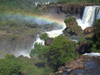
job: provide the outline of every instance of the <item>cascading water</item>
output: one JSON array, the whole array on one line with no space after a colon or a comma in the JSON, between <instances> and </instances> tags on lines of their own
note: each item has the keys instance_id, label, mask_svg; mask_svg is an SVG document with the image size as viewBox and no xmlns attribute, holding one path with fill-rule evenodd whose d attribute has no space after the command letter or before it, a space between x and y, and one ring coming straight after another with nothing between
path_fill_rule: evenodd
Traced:
<instances>
[{"instance_id":1,"label":"cascading water","mask_svg":"<svg viewBox=\"0 0 100 75\"><path fill-rule=\"evenodd\" d=\"M54 30L46 32L44 33L47 33L49 37L55 38L56 37L60 35L63 35L63 32L61 32L65 29L60 29L58 30Z\"/></svg>"},{"instance_id":2,"label":"cascading water","mask_svg":"<svg viewBox=\"0 0 100 75\"><path fill-rule=\"evenodd\" d=\"M81 19L77 19L78 25L81 26L81 27L83 30L87 27L91 27L95 21L95 20L100 18L100 6L86 6L84 12L82 19L81 21ZM100 56L100 53L96 53L92 52L93 53L86 53L83 55L94 56Z\"/></svg>"},{"instance_id":3,"label":"cascading water","mask_svg":"<svg viewBox=\"0 0 100 75\"><path fill-rule=\"evenodd\" d=\"M77 19L78 25L82 27L83 31L86 27L91 27L93 23L94 23L96 19L100 18L99 14L100 16L100 6L86 6L84 12L82 19ZM55 30L49 31L45 31L45 33L46 33L50 36L48 37L53 37L54 38L59 35L63 34L62 30L63 32L63 30L66 26L65 27L64 23L62 23L63 27L62 29ZM44 46L44 41L39 38L39 34L38 34L35 42L34 42L32 47L30 48L33 49L34 48L34 44L37 43L42 43ZM30 52L28 52L20 53L24 56L31 57L29 55L31 50L27 50Z\"/></svg>"},{"instance_id":4,"label":"cascading water","mask_svg":"<svg viewBox=\"0 0 100 75\"><path fill-rule=\"evenodd\" d=\"M35 43L39 43L43 45L44 45L44 40L41 40L39 36L39 34L37 34L37 36L36 40L33 44L32 48L30 49L34 49L34 47Z\"/></svg>"},{"instance_id":5,"label":"cascading water","mask_svg":"<svg viewBox=\"0 0 100 75\"><path fill-rule=\"evenodd\" d=\"M31 49L35 49L34 48L35 43L39 43L43 45L45 45L44 42L44 40L41 40L39 36L39 34L37 34L36 41L34 41L32 46L30 50L24 50L20 51L16 50L17 52L16 51L14 55L17 57L21 55L24 55L22 56L26 57L30 58L30 55ZM45 31L45 33L47 33L49 37L55 38L56 37L63 34L63 32L62 32L66 26L65 27L64 23L61 24L63 24L63 28L61 29L48 31Z\"/></svg>"},{"instance_id":6,"label":"cascading water","mask_svg":"<svg viewBox=\"0 0 100 75\"><path fill-rule=\"evenodd\" d=\"M91 27L95 21L96 19L100 18L99 16L100 14L100 6L86 6L84 12L82 19L77 19L78 25L81 26L81 27L83 30L87 27Z\"/></svg>"}]
</instances>

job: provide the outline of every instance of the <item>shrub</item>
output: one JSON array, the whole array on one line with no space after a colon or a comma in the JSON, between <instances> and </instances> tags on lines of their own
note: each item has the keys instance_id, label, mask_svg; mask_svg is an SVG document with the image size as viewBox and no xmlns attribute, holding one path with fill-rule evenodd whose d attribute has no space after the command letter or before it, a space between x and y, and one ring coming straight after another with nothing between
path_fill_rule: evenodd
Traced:
<instances>
[{"instance_id":1,"label":"shrub","mask_svg":"<svg viewBox=\"0 0 100 75\"><path fill-rule=\"evenodd\" d=\"M41 44L36 43L34 46L34 49L31 49L30 57L31 55L31 57L40 56L39 53L39 52L42 46L43 48L43 45Z\"/></svg>"},{"instance_id":2,"label":"shrub","mask_svg":"<svg viewBox=\"0 0 100 75\"><path fill-rule=\"evenodd\" d=\"M64 20L65 23L70 22L72 20L77 18L73 17L69 17L69 18Z\"/></svg>"},{"instance_id":3,"label":"shrub","mask_svg":"<svg viewBox=\"0 0 100 75\"><path fill-rule=\"evenodd\" d=\"M12 55L7 54L4 59L0 59L0 75L23 75L22 72L22 68L21 63L18 62L17 58Z\"/></svg>"},{"instance_id":4,"label":"shrub","mask_svg":"<svg viewBox=\"0 0 100 75\"><path fill-rule=\"evenodd\" d=\"M40 35L40 38L44 40L45 41L47 41L49 38L47 33L44 33Z\"/></svg>"}]
</instances>

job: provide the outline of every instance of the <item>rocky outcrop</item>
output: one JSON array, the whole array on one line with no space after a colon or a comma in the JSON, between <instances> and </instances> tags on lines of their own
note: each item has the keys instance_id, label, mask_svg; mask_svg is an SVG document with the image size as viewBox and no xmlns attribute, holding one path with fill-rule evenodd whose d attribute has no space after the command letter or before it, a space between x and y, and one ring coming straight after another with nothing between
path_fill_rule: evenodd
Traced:
<instances>
[{"instance_id":1,"label":"rocky outcrop","mask_svg":"<svg viewBox=\"0 0 100 75\"><path fill-rule=\"evenodd\" d=\"M76 22L76 19L74 17L70 17L71 18L65 19L65 23L67 28L70 28L79 24ZM68 20L67 22L66 20ZM72 18L72 19L71 19Z\"/></svg>"},{"instance_id":2,"label":"rocky outcrop","mask_svg":"<svg viewBox=\"0 0 100 75\"><path fill-rule=\"evenodd\" d=\"M62 75L62 74L64 71L68 73L69 73L74 70L79 69L84 69L85 68L84 64L85 62L89 62L91 60L88 58L91 58L86 55L83 55L77 58L73 61L67 62L66 65L59 68L58 67L58 72L55 73L55 75Z\"/></svg>"},{"instance_id":3,"label":"rocky outcrop","mask_svg":"<svg viewBox=\"0 0 100 75\"><path fill-rule=\"evenodd\" d=\"M85 34L89 34L94 32L95 28L94 30L94 27L87 27L84 31Z\"/></svg>"},{"instance_id":4,"label":"rocky outcrop","mask_svg":"<svg viewBox=\"0 0 100 75\"><path fill-rule=\"evenodd\" d=\"M78 17L82 18L82 16L85 6L86 6L99 5L97 4L84 4L86 3L82 4L73 4L69 3L66 3L62 4L50 4L46 6L43 6L42 9L43 11L48 12L54 12L59 13L57 14L63 13L67 14L67 16L75 14L74 15L76 14L77 16Z\"/></svg>"},{"instance_id":5,"label":"rocky outcrop","mask_svg":"<svg viewBox=\"0 0 100 75\"><path fill-rule=\"evenodd\" d=\"M54 75L81 75L79 74L86 75L97 75L95 74L99 75L100 71L99 73L100 69L100 67L99 62L100 64L99 59L100 61L100 56L94 56L90 57L86 55L83 55L81 56L74 59L76 60L68 62L67 61L66 65L59 68L58 67L58 71L54 73L56 74Z\"/></svg>"},{"instance_id":6,"label":"rocky outcrop","mask_svg":"<svg viewBox=\"0 0 100 75\"><path fill-rule=\"evenodd\" d=\"M66 27L63 32L65 34L65 36L73 36L74 35L74 36L81 36L83 32L80 26L79 27L77 23L75 18L71 19L72 17L65 20ZM70 19L71 19L71 20Z\"/></svg>"},{"instance_id":7,"label":"rocky outcrop","mask_svg":"<svg viewBox=\"0 0 100 75\"><path fill-rule=\"evenodd\" d=\"M81 54L88 53L91 51L89 49L91 48L90 44L89 46L87 42L82 42L84 43L79 43L79 45L76 49L78 52L79 53Z\"/></svg>"}]
</instances>

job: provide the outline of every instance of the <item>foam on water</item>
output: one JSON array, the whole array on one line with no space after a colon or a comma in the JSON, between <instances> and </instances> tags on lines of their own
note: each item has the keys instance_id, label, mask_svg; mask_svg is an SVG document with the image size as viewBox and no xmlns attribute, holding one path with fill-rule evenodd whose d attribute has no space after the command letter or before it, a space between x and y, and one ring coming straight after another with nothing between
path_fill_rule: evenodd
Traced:
<instances>
[{"instance_id":1,"label":"foam on water","mask_svg":"<svg viewBox=\"0 0 100 75\"><path fill-rule=\"evenodd\" d=\"M94 56L100 56L100 53L90 52L92 53L86 53L82 55Z\"/></svg>"},{"instance_id":2,"label":"foam on water","mask_svg":"<svg viewBox=\"0 0 100 75\"><path fill-rule=\"evenodd\" d=\"M46 32L50 38L51 37L54 38L62 34L63 34L62 29L58 29L60 30L54 30Z\"/></svg>"}]
</instances>

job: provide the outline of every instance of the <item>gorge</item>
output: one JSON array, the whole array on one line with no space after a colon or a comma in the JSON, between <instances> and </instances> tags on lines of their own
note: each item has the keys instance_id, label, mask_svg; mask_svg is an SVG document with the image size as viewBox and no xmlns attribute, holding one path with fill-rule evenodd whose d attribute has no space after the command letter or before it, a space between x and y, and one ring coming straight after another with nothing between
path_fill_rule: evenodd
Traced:
<instances>
[{"instance_id":1,"label":"gorge","mask_svg":"<svg viewBox=\"0 0 100 75\"><path fill-rule=\"evenodd\" d=\"M62 32L66 27L63 21L65 18L68 18L65 16L68 15L66 11L66 15L62 15L63 16L63 20L61 17L61 19L59 19L55 16L52 15L51 12L47 15L40 16L32 15L34 16L33 18L31 14L29 17L28 15L26 16L22 15L22 16L18 14L11 16L11 14L8 14L8 16L9 18L7 19L11 18L13 19L16 18L20 17L18 18L23 19L32 23L45 24L49 24L55 22L59 24L60 25L56 25L58 26L61 25L62 27L63 28L57 29L56 27L57 30L48 31L46 32L45 30L43 31L49 34L50 37L54 37L59 35L64 33ZM99 10L100 12L100 6L86 6L84 7L86 8L82 7L81 13L84 13L80 15L83 15L81 20L81 18L79 18L73 14L74 15L71 15L76 17L76 20L79 26L81 26L81 27L83 30L87 27L91 27L94 23L96 19L100 18L99 16L100 14ZM15 51L14 55L15 54L17 56L21 55L26 56L28 55L29 58L30 49L32 48L28 48L26 51L25 49L20 52L17 52L20 54L17 54L16 51L19 51L15 49L14 51ZM61 14L57 13L55 12L57 11L64 13L60 10L59 9L59 8L55 10L55 8L54 8L53 13L57 15L59 15ZM53 5L51 9L49 6L50 9L48 10L52 10L53 7L56 7L54 6ZM73 12L70 13L72 14L73 13L77 14L79 13ZM32 43L30 47L34 47L32 45ZM6 15L3 16L7 17L7 13ZM63 11L64 11L64 10L62 7ZM48 15L51 14L50 16ZM78 9L77 7L76 9ZM61 16L57 16L59 17ZM39 39L38 37L37 39Z\"/></svg>"},{"instance_id":2,"label":"gorge","mask_svg":"<svg viewBox=\"0 0 100 75\"><path fill-rule=\"evenodd\" d=\"M100 18L99 15L100 17L100 6L87 6L84 8L84 12L82 18L83 19L80 19L76 18L76 22L77 20L79 27L80 25L83 30L87 27L92 27L93 23L94 25L95 20ZM45 30L45 33L47 33L49 37L53 37L53 38L64 33L61 32L63 31L65 27L63 23L63 28L62 29L54 30L47 32ZM39 39L40 39L38 36L37 40L39 41L37 41L37 43L41 43L44 41L40 40L38 40ZM95 56L97 54L94 53L93 55ZM100 55L99 53L98 55ZM34 44L33 43L33 45L34 45ZM87 55L88 55L88 54L87 53ZM35 43L36 43L36 42L35 42Z\"/></svg>"},{"instance_id":3,"label":"gorge","mask_svg":"<svg viewBox=\"0 0 100 75\"><path fill-rule=\"evenodd\" d=\"M0 75L52 75L81 75L91 75L91 74L95 75L99 75L100 71L100 66L99 62L100 58L100 38L99 40L100 34L100 4L90 3L86 3L90 1L91 0L81 3L79 2L82 0L74 0L75 3L73 3L73 0L69 0L72 2L65 2L68 0L58 0L58 2L55 2L55 0L49 0L54 2L49 2L45 0L42 1L44 2L41 2L41 0L11 0L5 1L7 0L1 0L0 3L0 55ZM100 2L99 0L96 1ZM60 4L58 3L61 2Z\"/></svg>"}]
</instances>

